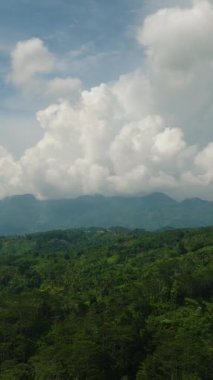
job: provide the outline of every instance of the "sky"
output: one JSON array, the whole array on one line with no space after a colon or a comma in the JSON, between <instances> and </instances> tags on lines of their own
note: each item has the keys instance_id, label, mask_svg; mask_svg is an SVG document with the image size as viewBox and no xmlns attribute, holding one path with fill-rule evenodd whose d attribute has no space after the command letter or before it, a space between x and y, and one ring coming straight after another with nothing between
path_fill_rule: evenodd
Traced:
<instances>
[{"instance_id":1,"label":"sky","mask_svg":"<svg viewBox=\"0 0 213 380\"><path fill-rule=\"evenodd\" d=\"M137 195L160 191L179 199L194 197L213 200L213 0L54 0L1 0L0 5L0 198L17 194L31 193L42 199L72 197L91 194L118 195Z\"/></svg>"}]
</instances>

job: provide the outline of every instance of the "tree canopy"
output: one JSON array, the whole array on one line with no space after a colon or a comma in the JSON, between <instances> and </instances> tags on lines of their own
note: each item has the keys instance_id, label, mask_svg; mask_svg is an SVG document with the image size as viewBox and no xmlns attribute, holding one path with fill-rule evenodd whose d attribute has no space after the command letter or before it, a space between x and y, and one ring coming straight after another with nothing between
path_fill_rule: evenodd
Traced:
<instances>
[{"instance_id":1,"label":"tree canopy","mask_svg":"<svg viewBox=\"0 0 213 380\"><path fill-rule=\"evenodd\" d=\"M213 278L213 228L174 230L154 233L137 230L132 231L121 228L105 229L89 229L58 231L19 237L0 238L0 380L85 380L89 379L106 380L212 380L213 346L213 307L212 300Z\"/></svg>"}]
</instances>

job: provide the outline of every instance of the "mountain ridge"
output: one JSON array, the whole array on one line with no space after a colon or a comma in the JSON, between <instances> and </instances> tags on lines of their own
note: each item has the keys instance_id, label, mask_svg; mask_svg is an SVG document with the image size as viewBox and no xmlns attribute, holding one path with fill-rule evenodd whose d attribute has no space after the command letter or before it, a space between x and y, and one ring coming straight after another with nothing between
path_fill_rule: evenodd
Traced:
<instances>
[{"instance_id":1,"label":"mountain ridge","mask_svg":"<svg viewBox=\"0 0 213 380\"><path fill-rule=\"evenodd\" d=\"M5 198L0 201L0 235L7 235L31 233L57 229L77 228L86 227L109 227L118 226L128 228L142 228L150 231L165 228L199 227L213 225L213 202L204 200L197 198L186 199L182 201L178 201L163 193L158 192L140 196L115 196L107 197L99 194L82 196L76 198L40 200L31 194L17 195Z\"/></svg>"}]
</instances>

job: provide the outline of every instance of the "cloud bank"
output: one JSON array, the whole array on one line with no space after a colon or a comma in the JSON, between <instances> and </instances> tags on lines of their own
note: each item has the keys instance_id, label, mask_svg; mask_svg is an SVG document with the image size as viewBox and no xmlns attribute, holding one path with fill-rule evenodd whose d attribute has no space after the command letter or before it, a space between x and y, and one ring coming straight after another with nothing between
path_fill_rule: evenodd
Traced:
<instances>
[{"instance_id":1,"label":"cloud bank","mask_svg":"<svg viewBox=\"0 0 213 380\"><path fill-rule=\"evenodd\" d=\"M37 113L37 119L44 131L43 138L34 146L25 151L19 161L14 161L12 157L4 148L0 146L0 197L10 194L30 192L44 198L72 197L84 194L102 193L107 195L118 194L134 194L156 191L164 191L175 196L202 196L211 199L213 192L213 140L212 136L213 106L213 7L209 1L195 1L190 8L182 8L178 7L161 10L146 18L145 22L137 28L137 39L145 53L146 59L138 70L122 76L114 83L103 83L88 90L82 90L81 80L74 78L64 78L56 77L51 79L41 78L43 74L54 70L55 59L41 40L35 39L19 42L12 54L12 69L9 77L12 84L34 92L33 87L39 88L42 95L53 101L58 97L62 99Z\"/></svg>"}]
</instances>

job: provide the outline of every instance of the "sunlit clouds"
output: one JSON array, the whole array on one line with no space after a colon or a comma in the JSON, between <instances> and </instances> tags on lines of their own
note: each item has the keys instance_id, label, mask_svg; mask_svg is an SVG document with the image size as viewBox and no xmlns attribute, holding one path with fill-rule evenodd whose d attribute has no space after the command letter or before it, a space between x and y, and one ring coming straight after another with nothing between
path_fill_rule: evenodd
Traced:
<instances>
[{"instance_id":1,"label":"sunlit clouds","mask_svg":"<svg viewBox=\"0 0 213 380\"><path fill-rule=\"evenodd\" d=\"M11 70L6 79L21 92L41 96L50 105L37 113L37 119L43 130L43 136L39 142L25 151L16 162L3 146L0 150L0 196L29 192L44 198L72 197L84 194L100 193L105 195L120 194L137 194L155 191L163 191L176 196L200 196L211 198L213 187L213 149L212 136L213 114L213 7L209 1L196 1L188 8L175 7L160 10L149 16L136 27L135 38L141 46L141 51L145 56L137 70L120 76L116 81L101 84L88 90L84 86L80 78L64 75L60 71L60 61L42 40L37 38L18 42L11 54Z\"/></svg>"}]
</instances>

